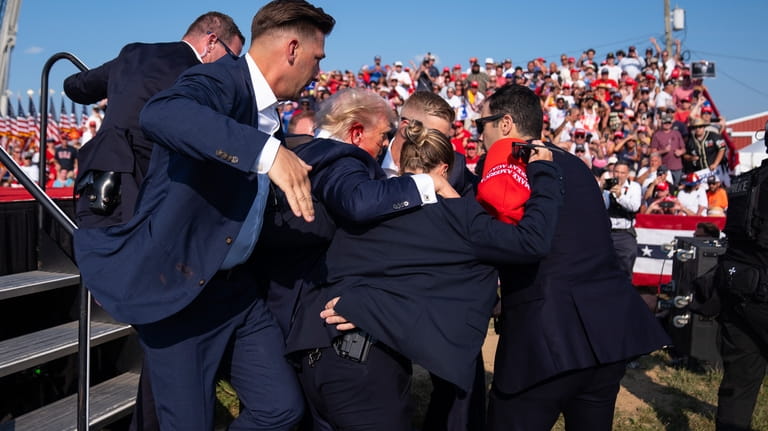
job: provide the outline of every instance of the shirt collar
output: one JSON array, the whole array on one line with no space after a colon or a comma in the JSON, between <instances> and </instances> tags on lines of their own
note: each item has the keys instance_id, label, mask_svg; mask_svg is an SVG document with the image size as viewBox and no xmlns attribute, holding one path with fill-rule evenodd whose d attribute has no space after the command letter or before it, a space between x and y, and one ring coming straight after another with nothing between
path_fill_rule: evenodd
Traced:
<instances>
[{"instance_id":1,"label":"shirt collar","mask_svg":"<svg viewBox=\"0 0 768 431\"><path fill-rule=\"evenodd\" d=\"M185 40L182 40L182 42L188 45L193 52L200 63L203 63L202 59L200 55L192 45L192 44Z\"/></svg>"},{"instance_id":2,"label":"shirt collar","mask_svg":"<svg viewBox=\"0 0 768 431\"><path fill-rule=\"evenodd\" d=\"M263 75L258 66L249 54L245 55L255 95L256 105L260 112L271 111L276 109L278 101L269 84Z\"/></svg>"},{"instance_id":3,"label":"shirt collar","mask_svg":"<svg viewBox=\"0 0 768 431\"><path fill-rule=\"evenodd\" d=\"M316 138L325 139L331 139L336 140L341 142L345 142L343 140L338 137L334 135L329 131L325 129L318 129L315 136Z\"/></svg>"}]
</instances>

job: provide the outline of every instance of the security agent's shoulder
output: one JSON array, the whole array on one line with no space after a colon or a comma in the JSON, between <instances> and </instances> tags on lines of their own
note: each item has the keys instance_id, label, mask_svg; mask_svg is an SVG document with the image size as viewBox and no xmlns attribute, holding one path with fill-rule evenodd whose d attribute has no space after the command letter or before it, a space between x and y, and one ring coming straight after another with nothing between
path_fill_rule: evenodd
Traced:
<instances>
[{"instance_id":1,"label":"security agent's shoulder","mask_svg":"<svg viewBox=\"0 0 768 431\"><path fill-rule=\"evenodd\" d=\"M195 75L203 75L219 79L229 80L233 79L237 80L246 79L250 82L250 77L246 63L245 57L234 58L230 56L226 55L212 63L205 63L197 64L187 69L180 77L180 79L186 76Z\"/></svg>"}]
</instances>

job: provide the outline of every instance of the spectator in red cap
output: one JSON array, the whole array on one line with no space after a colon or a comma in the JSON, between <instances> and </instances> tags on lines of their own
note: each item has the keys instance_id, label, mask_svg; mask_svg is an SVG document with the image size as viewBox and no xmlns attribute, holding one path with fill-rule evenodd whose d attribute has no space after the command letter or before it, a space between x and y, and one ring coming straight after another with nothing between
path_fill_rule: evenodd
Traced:
<instances>
[{"instance_id":1,"label":"spectator in red cap","mask_svg":"<svg viewBox=\"0 0 768 431\"><path fill-rule=\"evenodd\" d=\"M485 96L480 90L480 84L476 81L471 81L467 87L465 99L467 103L467 114L469 119L474 119L478 117L482 106L483 101L485 100Z\"/></svg>"},{"instance_id":2,"label":"spectator in red cap","mask_svg":"<svg viewBox=\"0 0 768 431\"><path fill-rule=\"evenodd\" d=\"M670 188L667 182L661 182L651 189L653 192L653 197L641 209L641 213L648 214L685 215L684 209L678 200L674 196L670 194Z\"/></svg>"},{"instance_id":3,"label":"spectator in red cap","mask_svg":"<svg viewBox=\"0 0 768 431\"><path fill-rule=\"evenodd\" d=\"M480 158L479 143L476 138L470 138L466 146L465 158L466 164L466 168L471 172L477 176L478 172L476 172L476 167Z\"/></svg>"},{"instance_id":4,"label":"spectator in red cap","mask_svg":"<svg viewBox=\"0 0 768 431\"><path fill-rule=\"evenodd\" d=\"M690 96L682 96L679 100L676 110L674 114L674 120L683 123L687 123L691 114L692 103Z\"/></svg>"},{"instance_id":5,"label":"spectator in red cap","mask_svg":"<svg viewBox=\"0 0 768 431\"><path fill-rule=\"evenodd\" d=\"M708 206L708 202L706 192L700 188L700 177L695 173L687 173L683 180L683 186L678 192L677 197L682 207L682 212L690 216L703 216Z\"/></svg>"},{"instance_id":6,"label":"spectator in red cap","mask_svg":"<svg viewBox=\"0 0 768 431\"><path fill-rule=\"evenodd\" d=\"M453 135L451 141L455 151L461 154L466 154L465 149L469 141L471 134L464 126L464 121L456 120L452 125L452 129Z\"/></svg>"},{"instance_id":7,"label":"spectator in red cap","mask_svg":"<svg viewBox=\"0 0 768 431\"><path fill-rule=\"evenodd\" d=\"M686 70L684 65L680 72L680 76L681 80L679 85L674 89L673 94L674 101L676 106L679 106L681 100L685 98L691 100L694 98L693 94L696 89L690 75L690 70L688 69Z\"/></svg>"}]
</instances>

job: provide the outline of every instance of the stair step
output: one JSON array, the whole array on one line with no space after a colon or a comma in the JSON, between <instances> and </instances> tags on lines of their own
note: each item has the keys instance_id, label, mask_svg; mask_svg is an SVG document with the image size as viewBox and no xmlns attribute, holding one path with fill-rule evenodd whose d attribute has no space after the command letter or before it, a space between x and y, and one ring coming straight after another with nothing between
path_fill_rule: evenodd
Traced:
<instances>
[{"instance_id":1,"label":"stair step","mask_svg":"<svg viewBox=\"0 0 768 431\"><path fill-rule=\"evenodd\" d=\"M97 429L106 425L131 413L135 400L139 377L137 373L130 372L118 376L92 387L90 391L90 426ZM9 422L0 424L0 431L76 431L77 419L77 393L70 396L19 417Z\"/></svg>"},{"instance_id":2,"label":"stair step","mask_svg":"<svg viewBox=\"0 0 768 431\"><path fill-rule=\"evenodd\" d=\"M0 276L0 300L41 292L74 285L79 283L80 276L76 274L71 274L41 271L31 271L20 273Z\"/></svg>"},{"instance_id":3,"label":"stair step","mask_svg":"<svg viewBox=\"0 0 768 431\"><path fill-rule=\"evenodd\" d=\"M78 348L78 322L74 321L57 326L6 340L0 342L0 377L10 374L77 352ZM133 333L131 326L126 324L99 322L91 322L91 346L95 346Z\"/></svg>"}]
</instances>

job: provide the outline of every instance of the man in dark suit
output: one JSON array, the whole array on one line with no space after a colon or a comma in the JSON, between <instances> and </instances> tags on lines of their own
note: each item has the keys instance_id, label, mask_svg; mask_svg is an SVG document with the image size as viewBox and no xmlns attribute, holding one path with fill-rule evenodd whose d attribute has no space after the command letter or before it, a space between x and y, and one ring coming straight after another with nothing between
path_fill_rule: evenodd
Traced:
<instances>
[{"instance_id":1,"label":"man in dark suit","mask_svg":"<svg viewBox=\"0 0 768 431\"><path fill-rule=\"evenodd\" d=\"M564 174L565 202L561 209L552 249L544 260L534 265L509 265L500 268L502 300L501 332L495 362L494 379L489 400L489 429L494 430L550 430L562 411L568 430L611 430L614 405L627 360L658 349L668 342L668 338L622 272L610 238L610 225L600 192L592 175L581 160L567 153L555 152L554 160ZM479 122L484 142L495 143L503 138L536 139L540 137L543 116L538 98L530 89L516 85L509 85L500 89L485 102ZM491 201L483 204L500 207L499 202Z\"/></svg>"},{"instance_id":2,"label":"man in dark suit","mask_svg":"<svg viewBox=\"0 0 768 431\"><path fill-rule=\"evenodd\" d=\"M261 283L268 286L268 305L291 345L298 339L307 345L328 343L323 334L304 333L293 325L297 307L307 306L306 291L314 288L325 280L324 258L327 247L336 231L337 223L357 224L368 223L410 210L415 207L437 203L436 192L445 187L450 188L445 178L425 174L387 179L375 158L387 142L395 117L393 111L381 97L364 89L351 88L339 91L321 105L316 115L317 125L317 138L306 140L305 135L296 136L301 139L293 149L300 158L314 167L310 175L317 219L312 223L306 223L291 213L281 192L275 190L268 199L263 231L254 254L266 270L260 272ZM328 430L332 429L320 416L314 405L309 404L314 430Z\"/></svg>"},{"instance_id":3,"label":"man in dark suit","mask_svg":"<svg viewBox=\"0 0 768 431\"><path fill-rule=\"evenodd\" d=\"M153 143L143 134L139 124L139 113L150 97L171 86L183 71L194 65L213 62L227 54L240 56L245 39L232 18L219 12L209 12L197 18L189 27L180 42L160 43L135 43L125 46L117 57L96 68L69 76L64 83L64 89L69 98L81 104L90 104L109 98L109 110L98 132L79 152L78 195L76 202L76 219L80 228L88 228L126 223L133 214L138 191L147 172ZM131 429L147 431L158 427L147 370L142 370ZM119 182L111 192L120 198L105 211L92 211L90 198L94 193L94 183L104 183L111 175L113 180L119 178Z\"/></svg>"},{"instance_id":4,"label":"man in dark suit","mask_svg":"<svg viewBox=\"0 0 768 431\"><path fill-rule=\"evenodd\" d=\"M241 412L230 429L265 429L288 430L298 421L302 411L301 394L292 371L283 356L283 336L265 303L265 292L255 288L258 262L248 262L260 231L270 180L286 194L286 199L295 215L311 222L314 218L308 175L310 168L283 146L276 107L279 100L295 99L319 71L319 62L324 56L324 41L336 22L333 18L305 1L273 1L262 7L253 19L251 46L246 56L236 59L227 56L215 63L196 66L183 73L174 86L153 96L139 116L145 135L155 143L135 215L128 223L104 229L80 229L75 234L75 248L84 281L109 314L134 325L142 343L150 369L160 426L164 429L207 430L213 427L215 374L220 364L227 366L241 402Z\"/></svg>"},{"instance_id":5,"label":"man in dark suit","mask_svg":"<svg viewBox=\"0 0 768 431\"><path fill-rule=\"evenodd\" d=\"M329 284L319 290L320 303L296 318L302 329L323 328L316 308L333 306L326 323L339 324L337 312L350 319L376 341L371 343L367 359L356 363L349 358L339 358L330 347L318 349L313 360L314 366L305 367L302 360L302 380L308 397L323 408L330 419L341 429L408 429L408 406L409 361L404 357L420 364L450 384L467 391L474 381L474 364L481 347L496 297L497 273L491 263L534 262L547 253L552 237L551 225L555 223L562 197L560 176L546 149L540 156L543 163L531 163L530 174L535 180L534 195L529 202L529 211L519 226L510 226L491 218L471 195L458 199L447 199L377 223L360 226L341 225L330 246L326 262ZM402 155L404 173L439 172L445 175L454 158L449 138L436 130L426 130L418 120L410 120ZM373 421L372 411L387 422ZM362 332L354 332L341 338L360 336ZM340 349L337 337L332 345ZM328 335L337 335L334 329Z\"/></svg>"},{"instance_id":6,"label":"man in dark suit","mask_svg":"<svg viewBox=\"0 0 768 431\"><path fill-rule=\"evenodd\" d=\"M450 137L452 132L451 126L456 114L443 98L432 92L417 91L407 99L402 108L397 130L392 140L383 152L378 157L379 161L388 177L399 176L399 160L401 148L404 141L403 131L411 119L420 121L427 127L438 131ZM477 183L478 178L467 170L465 158L461 153L454 152L455 160L450 169L448 180L452 187L463 196L472 191Z\"/></svg>"},{"instance_id":7,"label":"man in dark suit","mask_svg":"<svg viewBox=\"0 0 768 431\"><path fill-rule=\"evenodd\" d=\"M193 65L214 62L229 52L238 57L244 44L244 37L230 16L217 12L209 12L195 19L179 42L161 43L135 43L125 46L117 57L96 68L69 76L64 83L64 90L69 98L80 104L90 104L109 98L109 108L101 127L94 137L83 146L78 154L79 170L77 181L78 198L76 215L78 224L82 227L106 226L124 223L132 216L139 188L146 174L153 145L142 132L139 125L139 112L150 97L171 86L180 74ZM115 172L119 178L119 185L115 192L120 192L120 200L106 211L94 212L90 207L89 193L83 193L83 189L109 172Z\"/></svg>"},{"instance_id":8,"label":"man in dark suit","mask_svg":"<svg viewBox=\"0 0 768 431\"><path fill-rule=\"evenodd\" d=\"M461 431L482 429L485 418L485 371L481 353L474 366L476 373L475 385L467 392L459 390L455 385L431 373L433 388L423 427L423 431ZM407 99L402 108L397 130L391 142L379 158L381 164L388 177L399 175L399 161L401 149L405 140L404 131L410 121L417 120L429 128L440 132L450 137L452 133L451 126L455 117L455 112L443 98L430 91L417 91ZM478 178L467 169L464 155L454 151L454 161L449 171L448 180L451 185L460 195L464 196L474 192Z\"/></svg>"}]
</instances>

